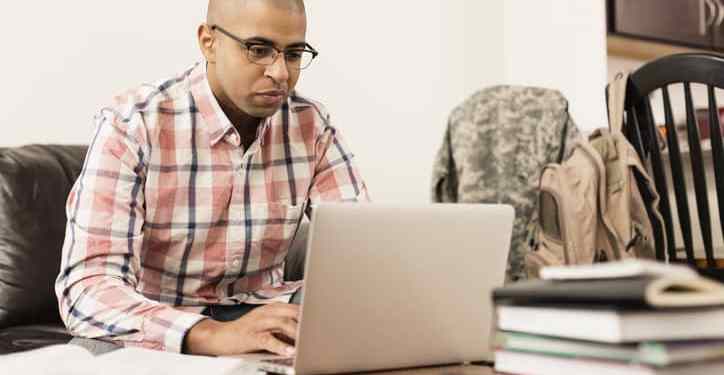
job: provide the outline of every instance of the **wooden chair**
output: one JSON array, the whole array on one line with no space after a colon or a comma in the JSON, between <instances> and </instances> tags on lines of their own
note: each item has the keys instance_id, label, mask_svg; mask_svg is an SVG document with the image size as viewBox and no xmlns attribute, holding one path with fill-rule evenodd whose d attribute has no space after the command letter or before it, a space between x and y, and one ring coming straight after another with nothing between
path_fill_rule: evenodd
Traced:
<instances>
[{"instance_id":1,"label":"wooden chair","mask_svg":"<svg viewBox=\"0 0 724 375\"><path fill-rule=\"evenodd\" d=\"M724 281L724 259L715 259L713 230L719 227L724 235L724 154L718 106L715 93L719 89L724 89L724 57L711 54L696 53L671 55L648 63L631 74L627 89L624 132L648 167L661 198L660 210L664 219L664 228L655 228L657 257L675 262L686 261L707 276ZM710 141L702 140L691 88L692 83L706 85L708 96L708 118ZM695 258L693 241L694 231L687 192L691 192L692 187L695 195L696 210L705 258ZM651 93L660 92L664 110L665 131L660 131L654 122L651 103ZM681 256L675 243L671 198L669 193L672 188L685 255L685 261ZM675 109L686 114L686 142L681 142L674 121ZM671 84L683 84L684 108L672 108ZM717 204L710 202L709 192L712 186L707 186L707 175L715 181L714 186ZM684 166L685 159L691 159L691 175L687 175ZM704 160L711 153L712 167L705 166ZM671 175L672 187L668 186L666 174ZM687 186L687 180L693 181L693 186ZM661 234L662 229L666 234L666 241ZM664 161L667 152L669 163ZM690 155L686 158L686 147Z\"/></svg>"}]
</instances>

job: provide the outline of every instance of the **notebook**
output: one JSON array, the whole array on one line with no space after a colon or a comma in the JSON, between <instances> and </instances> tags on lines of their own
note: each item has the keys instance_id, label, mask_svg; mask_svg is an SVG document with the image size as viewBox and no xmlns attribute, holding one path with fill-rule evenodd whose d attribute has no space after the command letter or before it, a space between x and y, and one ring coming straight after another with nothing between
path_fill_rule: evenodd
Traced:
<instances>
[{"instance_id":1,"label":"notebook","mask_svg":"<svg viewBox=\"0 0 724 375\"><path fill-rule=\"evenodd\" d=\"M704 375L721 374L724 370L724 361L706 362L659 368L651 366L629 364L589 359L575 359L552 356L548 356L531 353L506 351L496 351L495 371L514 374L561 375L601 374L612 375Z\"/></svg>"},{"instance_id":2,"label":"notebook","mask_svg":"<svg viewBox=\"0 0 724 375\"><path fill-rule=\"evenodd\" d=\"M625 344L610 344L587 341L558 338L559 337L533 335L515 332L507 332L499 331L496 336L496 348L509 351L526 352L569 358L584 358L616 361L626 363L638 363L661 367L687 363L718 360L724 360L724 340L700 340L649 342Z\"/></svg>"},{"instance_id":3,"label":"notebook","mask_svg":"<svg viewBox=\"0 0 724 375\"><path fill-rule=\"evenodd\" d=\"M52 374L93 375L99 374L110 375L145 374L204 375L209 375L264 374L255 367L239 359L196 356L139 348L123 348L98 356L94 356L86 349L80 346L71 344L49 346L29 351L0 356L0 368L3 374L43 375Z\"/></svg>"},{"instance_id":4,"label":"notebook","mask_svg":"<svg viewBox=\"0 0 724 375\"><path fill-rule=\"evenodd\" d=\"M701 277L693 277L663 276L661 277L640 277L605 279L555 281L549 280L534 280L519 282L494 290L493 297L496 302L520 305L538 304L561 305L610 306L622 308L664 308L709 306L724 305L724 284Z\"/></svg>"}]
</instances>

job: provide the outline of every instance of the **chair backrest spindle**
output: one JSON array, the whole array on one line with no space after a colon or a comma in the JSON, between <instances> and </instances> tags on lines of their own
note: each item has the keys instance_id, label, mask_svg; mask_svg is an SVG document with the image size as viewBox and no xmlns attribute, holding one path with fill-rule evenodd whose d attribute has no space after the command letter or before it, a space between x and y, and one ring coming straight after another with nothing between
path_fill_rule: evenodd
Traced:
<instances>
[{"instance_id":1,"label":"chair backrest spindle","mask_svg":"<svg viewBox=\"0 0 724 375\"><path fill-rule=\"evenodd\" d=\"M721 231L722 235L722 241L724 244L724 151L719 109L717 104L714 87L708 84L709 120L709 130L712 155L712 160L715 178L715 184L717 192L717 197Z\"/></svg>"}]
</instances>

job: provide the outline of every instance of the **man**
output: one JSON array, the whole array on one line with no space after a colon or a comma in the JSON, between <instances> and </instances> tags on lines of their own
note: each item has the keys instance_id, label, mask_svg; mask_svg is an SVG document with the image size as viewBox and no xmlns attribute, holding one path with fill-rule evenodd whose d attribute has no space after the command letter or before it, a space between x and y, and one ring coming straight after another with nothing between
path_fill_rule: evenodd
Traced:
<instances>
[{"instance_id":1,"label":"man","mask_svg":"<svg viewBox=\"0 0 724 375\"><path fill-rule=\"evenodd\" d=\"M299 307L289 302L302 284L284 281L284 259L303 215L315 203L323 201L368 201L367 191L348 150L322 106L293 92L301 72L318 53L306 41L306 18L303 0L210 0L207 23L198 27L198 42L206 61L177 76L118 96L112 106L102 109L96 118L97 128L82 172L67 201L68 222L61 269L55 285L61 314L69 331L77 336L155 349L196 354L221 355L266 350L280 354L293 354Z\"/></svg>"}]
</instances>

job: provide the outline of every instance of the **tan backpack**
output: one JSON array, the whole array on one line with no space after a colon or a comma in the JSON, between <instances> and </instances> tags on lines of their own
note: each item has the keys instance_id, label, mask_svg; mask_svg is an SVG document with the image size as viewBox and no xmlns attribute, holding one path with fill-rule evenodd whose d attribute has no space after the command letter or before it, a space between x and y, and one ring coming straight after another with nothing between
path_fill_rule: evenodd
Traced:
<instances>
[{"instance_id":1,"label":"tan backpack","mask_svg":"<svg viewBox=\"0 0 724 375\"><path fill-rule=\"evenodd\" d=\"M532 248L526 255L525 263L529 278L537 278L541 268L549 265L584 264L635 257L655 258L655 251L652 224L647 213L647 204L658 226L663 223L658 208L659 197L635 150L622 133L625 92L628 74L619 74L608 88L609 100L608 104L610 129L598 129L590 137L575 144L571 156L560 164L553 163L546 166L540 176L538 211L538 220L532 231Z\"/></svg>"}]
</instances>

